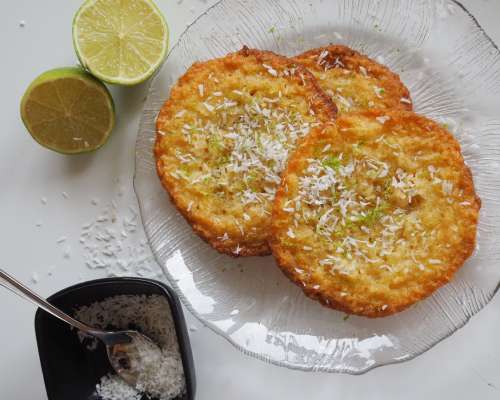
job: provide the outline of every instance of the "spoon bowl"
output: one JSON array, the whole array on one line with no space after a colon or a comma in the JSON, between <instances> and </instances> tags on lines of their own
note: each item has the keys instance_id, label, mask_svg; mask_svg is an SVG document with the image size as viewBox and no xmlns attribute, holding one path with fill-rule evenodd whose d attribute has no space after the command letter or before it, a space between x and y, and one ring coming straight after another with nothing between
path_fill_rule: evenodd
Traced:
<instances>
[{"instance_id":1,"label":"spoon bowl","mask_svg":"<svg viewBox=\"0 0 500 400\"><path fill-rule=\"evenodd\" d=\"M158 345L151 340L146 336L134 331L125 331L119 333L126 335L130 338L130 342L126 343L122 342L111 345L106 345L106 350L110 363L117 374L130 385L135 387L142 373L151 369L160 364L162 356L161 350Z\"/></svg>"}]
</instances>

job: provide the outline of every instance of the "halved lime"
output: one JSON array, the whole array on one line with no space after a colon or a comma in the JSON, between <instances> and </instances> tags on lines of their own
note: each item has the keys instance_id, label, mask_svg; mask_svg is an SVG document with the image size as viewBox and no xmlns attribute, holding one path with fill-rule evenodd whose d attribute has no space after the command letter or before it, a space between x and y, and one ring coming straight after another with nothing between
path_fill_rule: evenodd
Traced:
<instances>
[{"instance_id":1,"label":"halved lime","mask_svg":"<svg viewBox=\"0 0 500 400\"><path fill-rule=\"evenodd\" d=\"M26 127L35 140L45 147L60 153L74 154L92 151L100 147L105 143L111 132L115 121L114 104L111 96L105 85L88 73L79 68L69 68L56 69L45 72L34 80L25 92L21 102L21 117Z\"/></svg>"},{"instance_id":2,"label":"halved lime","mask_svg":"<svg viewBox=\"0 0 500 400\"><path fill-rule=\"evenodd\" d=\"M166 55L168 47L168 26L163 16L155 4L150 0L87 0L81 7L75 16L73 23L73 42L78 57L83 67L89 70L93 75L106 82L125 85L132 85L140 83L148 79L160 66Z\"/></svg>"}]
</instances>

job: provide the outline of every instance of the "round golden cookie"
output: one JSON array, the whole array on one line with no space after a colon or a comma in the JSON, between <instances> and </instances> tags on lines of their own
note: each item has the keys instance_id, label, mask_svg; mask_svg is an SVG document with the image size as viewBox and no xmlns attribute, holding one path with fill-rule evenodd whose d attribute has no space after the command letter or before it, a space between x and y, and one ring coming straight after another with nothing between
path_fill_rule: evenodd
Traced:
<instances>
[{"instance_id":1,"label":"round golden cookie","mask_svg":"<svg viewBox=\"0 0 500 400\"><path fill-rule=\"evenodd\" d=\"M395 108L399 109L412 110L412 103L409 92L398 76L386 67L348 47L339 45L332 45L324 47L312 49L294 58L308 68L316 77L320 86L333 100L339 109L339 113L362 111L372 109L388 109Z\"/></svg>"},{"instance_id":2,"label":"round golden cookie","mask_svg":"<svg viewBox=\"0 0 500 400\"><path fill-rule=\"evenodd\" d=\"M304 68L294 61L269 52L244 48L238 52L221 58L194 64L177 82L157 118L157 136L154 150L158 175L175 205L199 235L220 252L236 256L249 256L270 254L267 238L269 234L272 202L290 151L314 127L333 119L336 114L336 107L317 85L315 78Z\"/></svg>"},{"instance_id":3,"label":"round golden cookie","mask_svg":"<svg viewBox=\"0 0 500 400\"><path fill-rule=\"evenodd\" d=\"M386 316L400 311L428 296L449 280L474 250L480 202L475 193L471 174L462 157L459 144L450 133L434 122L409 111L370 111L340 115L335 126L317 128L305 139L290 158L274 203L270 245L279 265L288 277L302 288L307 295L327 306L347 313L370 317Z\"/></svg>"}]
</instances>

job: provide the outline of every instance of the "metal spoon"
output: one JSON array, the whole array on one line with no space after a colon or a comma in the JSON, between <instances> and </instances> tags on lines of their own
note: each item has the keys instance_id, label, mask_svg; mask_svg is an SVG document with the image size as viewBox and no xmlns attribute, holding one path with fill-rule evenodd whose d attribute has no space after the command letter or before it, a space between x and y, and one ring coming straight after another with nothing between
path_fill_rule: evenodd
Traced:
<instances>
[{"instance_id":1,"label":"metal spoon","mask_svg":"<svg viewBox=\"0 0 500 400\"><path fill-rule=\"evenodd\" d=\"M47 312L81 331L102 341L106 347L107 354L111 365L118 375L130 385L135 387L138 381L141 370L147 369L158 365L161 354L161 350L152 340L136 331L124 331L112 332L99 329L93 328L71 317L59 309L48 302L1 269L0 270L0 284L12 292L25 299L30 301Z\"/></svg>"}]
</instances>

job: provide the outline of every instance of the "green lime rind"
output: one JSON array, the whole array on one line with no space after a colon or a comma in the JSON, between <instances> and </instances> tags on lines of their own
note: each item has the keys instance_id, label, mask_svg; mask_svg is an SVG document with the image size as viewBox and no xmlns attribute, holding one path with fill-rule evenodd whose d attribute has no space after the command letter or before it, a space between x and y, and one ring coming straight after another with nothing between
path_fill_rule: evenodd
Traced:
<instances>
[{"instance_id":1,"label":"green lime rind","mask_svg":"<svg viewBox=\"0 0 500 400\"><path fill-rule=\"evenodd\" d=\"M80 7L73 18L72 27L72 40L76 55L82 67L90 73L102 81L111 84L125 86L133 86L145 82L157 72L163 64L167 56L169 48L170 32L169 26L162 12L154 2L150 0L145 0L156 13L162 22L165 32L165 45L161 54L156 63L152 64L150 70L145 74L143 74L134 79L125 79L121 77L115 78L101 73L96 69L91 67L79 46L78 41L78 19L87 8L92 6L99 0L86 0Z\"/></svg>"},{"instance_id":2,"label":"green lime rind","mask_svg":"<svg viewBox=\"0 0 500 400\"><path fill-rule=\"evenodd\" d=\"M34 140L42 146L50 150L63 154L79 154L92 152L100 148L106 143L114 127L116 121L114 101L108 89L103 83L80 67L63 67L46 71L33 80L26 90L22 98L20 105L20 114L24 125ZM34 90L36 90L39 86L48 82L54 82L61 79L69 79L67 78L80 80L92 87L99 93L100 92L105 100L109 114L109 124L104 132L102 132L102 137L99 143L93 146L86 147L84 146L72 149L65 149L59 146L47 143L41 140L36 130L33 126L27 114L27 105Z\"/></svg>"}]
</instances>

